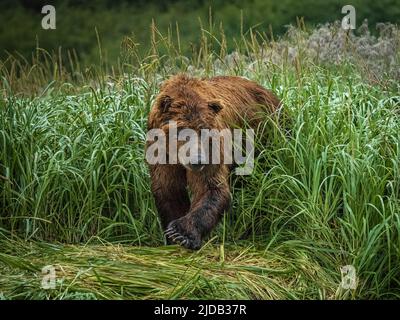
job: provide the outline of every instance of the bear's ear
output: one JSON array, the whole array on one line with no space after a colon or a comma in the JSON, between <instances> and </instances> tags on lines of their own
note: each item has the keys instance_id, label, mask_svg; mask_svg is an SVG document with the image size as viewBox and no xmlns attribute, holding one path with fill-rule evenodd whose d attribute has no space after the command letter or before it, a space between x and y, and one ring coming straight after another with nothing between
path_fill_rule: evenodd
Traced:
<instances>
[{"instance_id":1,"label":"bear's ear","mask_svg":"<svg viewBox=\"0 0 400 320\"><path fill-rule=\"evenodd\" d=\"M160 97L159 107L162 112L167 112L172 103L172 98L169 96L167 95L165 95Z\"/></svg>"},{"instance_id":2,"label":"bear's ear","mask_svg":"<svg viewBox=\"0 0 400 320\"><path fill-rule=\"evenodd\" d=\"M220 102L218 101L211 101L208 103L208 107L216 113L220 112L222 108L222 106Z\"/></svg>"}]
</instances>

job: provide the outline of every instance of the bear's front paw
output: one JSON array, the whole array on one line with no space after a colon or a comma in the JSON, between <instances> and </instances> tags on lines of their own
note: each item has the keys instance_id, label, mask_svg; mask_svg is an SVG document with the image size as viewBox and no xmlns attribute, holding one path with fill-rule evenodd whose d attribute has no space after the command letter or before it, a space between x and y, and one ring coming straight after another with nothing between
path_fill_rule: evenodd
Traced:
<instances>
[{"instance_id":1,"label":"bear's front paw","mask_svg":"<svg viewBox=\"0 0 400 320\"><path fill-rule=\"evenodd\" d=\"M181 245L188 249L195 250L200 249L201 245L201 237L199 233L196 228L187 223L186 217L183 217L170 222L165 232L166 237L173 242Z\"/></svg>"}]
</instances>

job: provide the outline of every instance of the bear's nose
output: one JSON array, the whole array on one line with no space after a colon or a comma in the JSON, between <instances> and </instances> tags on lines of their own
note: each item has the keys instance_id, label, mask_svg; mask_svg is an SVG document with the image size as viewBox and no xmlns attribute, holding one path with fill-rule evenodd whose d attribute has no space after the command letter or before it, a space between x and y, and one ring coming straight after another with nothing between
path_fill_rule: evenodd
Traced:
<instances>
[{"instance_id":1,"label":"bear's nose","mask_svg":"<svg viewBox=\"0 0 400 320\"><path fill-rule=\"evenodd\" d=\"M205 158L200 154L196 156L195 157L195 158L190 161L189 165L191 170L194 171L199 171L203 170L204 166L206 162L205 163Z\"/></svg>"},{"instance_id":2,"label":"bear's nose","mask_svg":"<svg viewBox=\"0 0 400 320\"><path fill-rule=\"evenodd\" d=\"M196 172L201 171L204 169L204 164L198 163L200 164L190 164L190 168L191 170Z\"/></svg>"}]
</instances>

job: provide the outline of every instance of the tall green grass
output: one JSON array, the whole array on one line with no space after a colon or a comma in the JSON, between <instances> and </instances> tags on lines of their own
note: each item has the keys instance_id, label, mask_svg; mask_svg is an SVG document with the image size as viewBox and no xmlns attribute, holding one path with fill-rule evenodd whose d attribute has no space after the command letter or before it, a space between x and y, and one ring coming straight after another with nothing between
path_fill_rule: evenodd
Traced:
<instances>
[{"instance_id":1,"label":"tall green grass","mask_svg":"<svg viewBox=\"0 0 400 320\"><path fill-rule=\"evenodd\" d=\"M3 64L1 70L3 88L0 103L0 243L3 251L0 255L0 284L6 298L91 298L400 298L400 128L398 83L394 82L368 82L363 69L353 62L336 65L317 63L301 50L297 58L283 57L278 64L264 58L265 51L280 46L280 42L271 41L251 32L238 42L236 54L228 55L224 48L223 35L202 29L203 46L190 57L181 56L178 44L160 34L154 26L152 54L142 59L126 42L132 61L113 74L99 66L95 76L77 84L70 76L28 81L25 73L19 76ZM205 76L220 74L242 75L255 80L274 91L282 100L289 123L289 134L275 125L273 119L265 120L265 139L258 141L255 169L249 177L232 176L233 207L215 231L203 251L191 253L176 247L164 247L161 230L149 186L149 177L144 157L144 146L147 114L162 80L179 71ZM44 264L60 264L66 283L55 291L43 292L38 284L37 273ZM340 288L340 266L354 265L359 283L354 291ZM98 240L125 245L75 246L80 243L98 244ZM37 64L32 72L49 72L50 65ZM158 55L158 46L166 46L170 55Z\"/></svg>"}]
</instances>

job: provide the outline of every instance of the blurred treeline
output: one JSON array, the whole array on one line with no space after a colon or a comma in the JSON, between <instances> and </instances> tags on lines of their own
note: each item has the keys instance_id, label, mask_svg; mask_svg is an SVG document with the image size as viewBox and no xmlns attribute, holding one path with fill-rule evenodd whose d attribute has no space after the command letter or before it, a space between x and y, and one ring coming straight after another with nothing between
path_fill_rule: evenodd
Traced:
<instances>
[{"instance_id":1,"label":"blurred treeline","mask_svg":"<svg viewBox=\"0 0 400 320\"><path fill-rule=\"evenodd\" d=\"M153 20L159 31L165 35L172 29L172 37L176 40L177 25L182 52L186 53L198 44L201 37L200 26L219 34L222 25L227 41L228 49L233 47L235 39L239 38L242 33L251 28L271 36L271 29L276 37L284 32L289 24L296 25L298 18L304 18L306 25L314 25L340 19L345 15L340 12L343 5L352 4L356 9L357 27L367 18L370 25L373 29L377 22L387 22L398 23L400 19L400 0L326 0L322 1L310 0L190 0L166 0L162 1L150 0L94 0L90 1L78 0L41 1L37 0L2 0L0 4L0 57L4 58L8 53L18 53L29 58L37 45L45 50L66 52L75 48L80 61L95 63L99 61L99 46L96 29L100 39L103 57L112 62L120 57L121 43L124 37L129 36L138 46L138 51L145 55L151 44L151 25ZM43 30L40 25L42 20L41 7L47 4L55 5L56 11L56 30ZM210 11L212 19L210 23Z\"/></svg>"}]
</instances>

